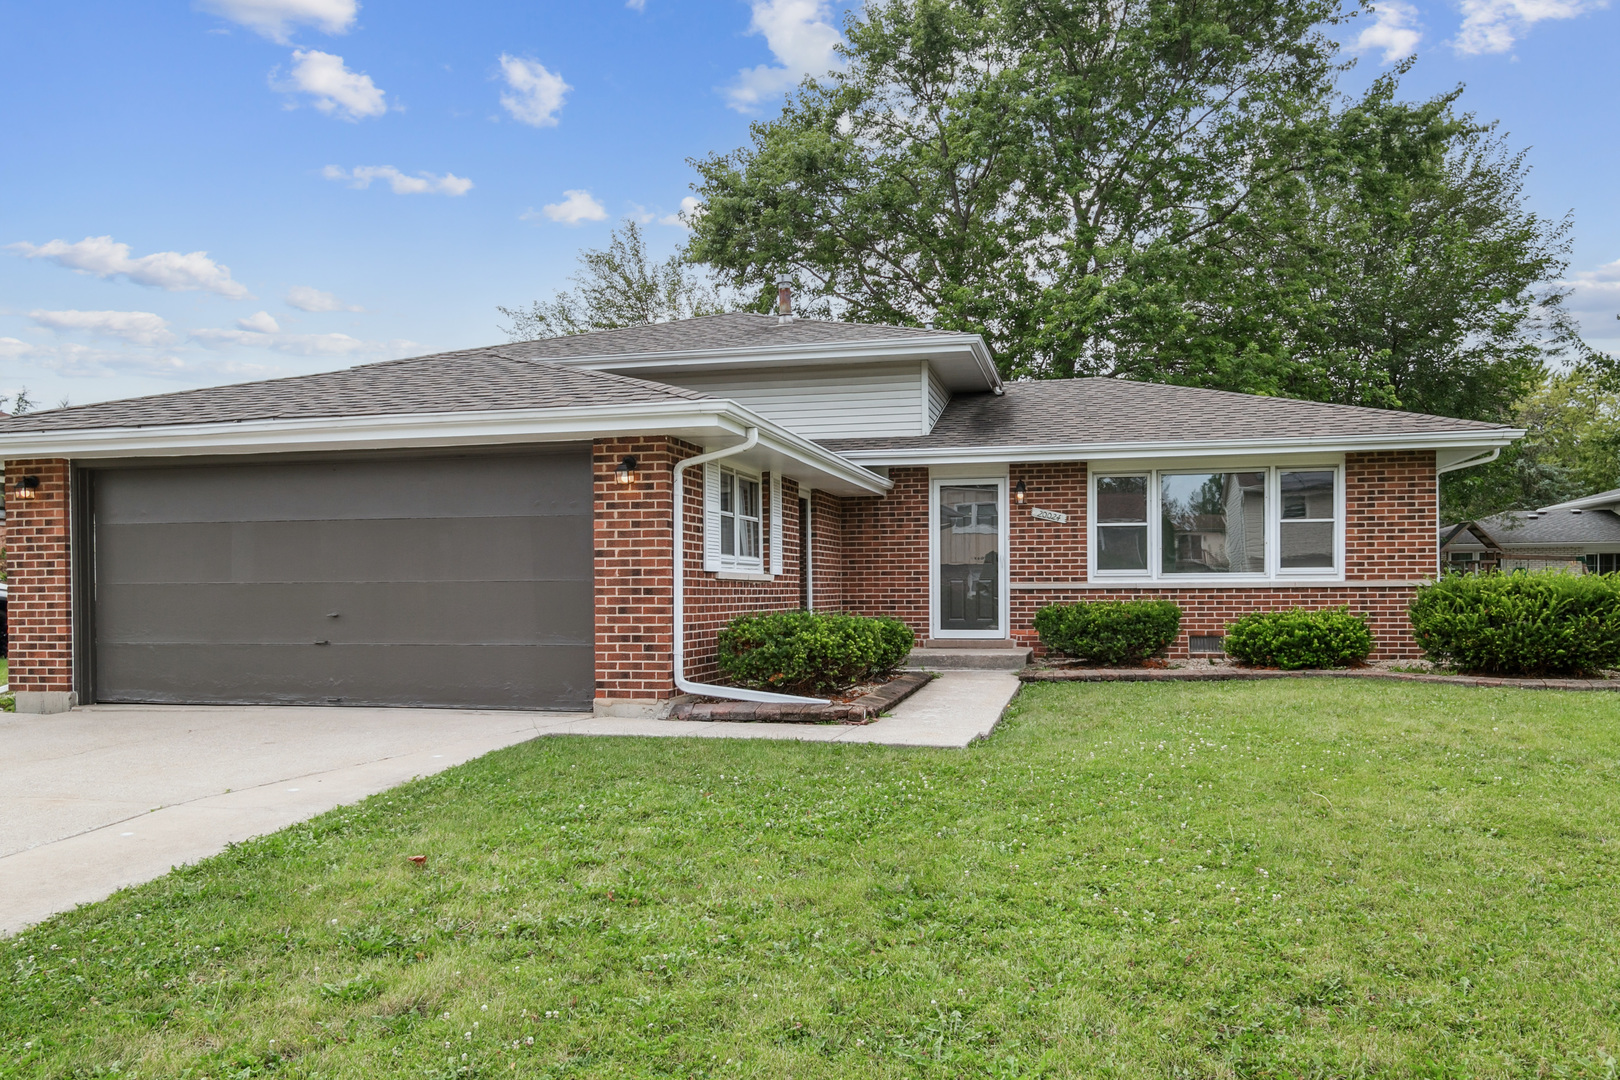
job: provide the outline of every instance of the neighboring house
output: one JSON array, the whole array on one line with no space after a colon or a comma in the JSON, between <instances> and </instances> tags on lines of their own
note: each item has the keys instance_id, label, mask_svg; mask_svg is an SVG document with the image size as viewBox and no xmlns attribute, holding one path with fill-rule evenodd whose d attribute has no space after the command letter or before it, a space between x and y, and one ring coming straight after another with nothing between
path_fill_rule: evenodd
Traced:
<instances>
[{"instance_id":1,"label":"neighboring house","mask_svg":"<svg viewBox=\"0 0 1620 1080\"><path fill-rule=\"evenodd\" d=\"M1575 572L1620 573L1620 488L1532 511L1514 511L1440 528L1442 563L1451 570L1499 569L1504 571L1558 568Z\"/></svg>"},{"instance_id":2,"label":"neighboring house","mask_svg":"<svg viewBox=\"0 0 1620 1080\"><path fill-rule=\"evenodd\" d=\"M1372 617L1380 657L1415 654L1404 612L1415 584L1435 576L1438 474L1488 459L1522 432L1479 422L1106 379L1004 383L977 335L744 314L731 314L359 366L344 371L39 412L0 423L12 517L13 682L24 710L63 709L70 701L385 704L646 711L716 675L715 631L739 612L800 607L899 616L918 638L1033 642L1032 615L1051 602L1168 596L1187 613L1172 655L1218 647L1225 622L1250 610L1342 604Z\"/></svg>"}]
</instances>

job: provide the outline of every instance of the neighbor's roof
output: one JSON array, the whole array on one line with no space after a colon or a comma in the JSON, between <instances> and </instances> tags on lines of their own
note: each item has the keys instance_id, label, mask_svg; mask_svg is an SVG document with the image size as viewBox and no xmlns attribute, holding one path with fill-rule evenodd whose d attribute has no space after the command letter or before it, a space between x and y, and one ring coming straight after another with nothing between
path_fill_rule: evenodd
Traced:
<instances>
[{"instance_id":1,"label":"neighbor's roof","mask_svg":"<svg viewBox=\"0 0 1620 1080\"><path fill-rule=\"evenodd\" d=\"M0 433L359 416L654 404L674 400L713 400L712 395L626 376L513 357L502 347L370 364L334 372L210 388L43 411L0 420Z\"/></svg>"},{"instance_id":2,"label":"neighbor's roof","mask_svg":"<svg viewBox=\"0 0 1620 1080\"><path fill-rule=\"evenodd\" d=\"M1614 509L1620 506L1620 488L1619 488L1541 508L1545 511L1575 509L1607 508Z\"/></svg>"},{"instance_id":3,"label":"neighbor's roof","mask_svg":"<svg viewBox=\"0 0 1620 1080\"><path fill-rule=\"evenodd\" d=\"M922 437L835 439L824 444L840 452L867 450L917 450L1033 446L1216 441L1255 439L1453 433L1489 435L1514 431L1502 425L1412 413L1107 378L1010 382L1002 394L966 394L954 396L930 434Z\"/></svg>"},{"instance_id":4,"label":"neighbor's roof","mask_svg":"<svg viewBox=\"0 0 1620 1080\"><path fill-rule=\"evenodd\" d=\"M1528 512L1508 512L1479 519L1478 523L1504 550L1522 547L1603 544L1620 544L1620 515L1606 510L1552 510ZM1482 545L1471 539L1460 537L1448 546L1458 550L1482 549Z\"/></svg>"}]
</instances>

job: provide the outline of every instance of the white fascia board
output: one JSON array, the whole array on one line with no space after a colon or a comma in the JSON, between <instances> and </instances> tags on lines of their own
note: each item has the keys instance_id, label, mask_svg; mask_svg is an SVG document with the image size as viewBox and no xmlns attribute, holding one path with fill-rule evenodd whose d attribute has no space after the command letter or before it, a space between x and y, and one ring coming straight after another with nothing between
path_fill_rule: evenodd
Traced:
<instances>
[{"instance_id":1,"label":"white fascia board","mask_svg":"<svg viewBox=\"0 0 1620 1080\"><path fill-rule=\"evenodd\" d=\"M678 400L662 403L472 412L421 413L298 419L271 419L215 423L0 433L0 460L27 458L67 458L82 462L119 459L486 446L556 443L626 435L673 435L703 444L726 445L743 440L749 427L759 427L762 441L776 453L836 485L874 494L884 494L892 485L886 479L726 399L702 401Z\"/></svg>"},{"instance_id":2,"label":"white fascia board","mask_svg":"<svg viewBox=\"0 0 1620 1080\"><path fill-rule=\"evenodd\" d=\"M1503 447L1526 434L1520 429L1505 429L1485 437L1478 433L1449 432L1414 434L1337 437L1330 440L1289 437L1244 440L1037 444L1026 446L841 450L841 456L855 462L895 466L1144 459L1202 458L1260 453L1323 454L1387 450L1455 448L1474 452Z\"/></svg>"},{"instance_id":3,"label":"white fascia board","mask_svg":"<svg viewBox=\"0 0 1620 1080\"><path fill-rule=\"evenodd\" d=\"M855 359L874 360L937 360L945 352L969 357L984 381L984 388L1002 394L1003 384L987 346L979 336L941 335L892 340L882 339L865 341L626 354L556 358L544 362L593 370L720 369L765 361L786 361L797 367L848 362Z\"/></svg>"}]
</instances>

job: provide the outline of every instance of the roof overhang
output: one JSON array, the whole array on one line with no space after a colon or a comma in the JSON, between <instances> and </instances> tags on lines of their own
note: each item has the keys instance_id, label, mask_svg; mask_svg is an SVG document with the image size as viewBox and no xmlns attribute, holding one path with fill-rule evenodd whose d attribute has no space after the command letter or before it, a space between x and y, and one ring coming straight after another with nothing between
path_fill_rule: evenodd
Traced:
<instances>
[{"instance_id":1,"label":"roof overhang","mask_svg":"<svg viewBox=\"0 0 1620 1080\"><path fill-rule=\"evenodd\" d=\"M783 367L803 367L903 360L927 360L938 378L953 392L1002 392L1003 384L987 345L976 335L950 334L848 342L555 358L535 358L565 366L613 372L657 380L661 372L666 379L674 372L720 372L765 364Z\"/></svg>"},{"instance_id":2,"label":"roof overhang","mask_svg":"<svg viewBox=\"0 0 1620 1080\"><path fill-rule=\"evenodd\" d=\"M1525 434L1521 429L1503 429L1491 432L1447 432L1346 436L1324 439L1301 437L1219 440L1138 441L1082 444L1072 443L966 447L903 447L839 451L843 457L861 464L891 466L994 464L1025 462L1192 459L1225 458L1259 454L1302 456L1393 450L1433 449L1441 472L1489 461L1499 450Z\"/></svg>"},{"instance_id":3,"label":"roof overhang","mask_svg":"<svg viewBox=\"0 0 1620 1080\"><path fill-rule=\"evenodd\" d=\"M765 471L790 476L808 486L842 495L884 494L892 486L888 480L730 401L714 400L680 400L642 405L263 420L216 423L0 433L0 460L27 458L66 458L82 465L143 458L168 459L230 455L487 447L573 442L632 435L670 435L714 450L744 442L751 427L760 429L758 445L738 460Z\"/></svg>"}]
</instances>

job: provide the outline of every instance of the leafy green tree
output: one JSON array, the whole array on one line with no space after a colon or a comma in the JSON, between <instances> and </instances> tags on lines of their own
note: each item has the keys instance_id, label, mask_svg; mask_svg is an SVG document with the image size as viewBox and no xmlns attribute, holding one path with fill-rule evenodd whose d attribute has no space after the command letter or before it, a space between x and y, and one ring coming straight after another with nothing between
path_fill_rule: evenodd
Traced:
<instances>
[{"instance_id":1,"label":"leafy green tree","mask_svg":"<svg viewBox=\"0 0 1620 1080\"><path fill-rule=\"evenodd\" d=\"M1563 273L1569 223L1542 219L1523 207L1524 161L1486 127L1454 112L1455 93L1415 105L1397 101L1393 74L1347 105L1335 96L1339 65L1328 34L1343 18L1326 0L882 0L847 25L847 70L803 87L778 118L753 126L750 146L695 162L705 207L688 250L741 288L755 290L784 268L794 272L814 314L983 332L1008 376L1103 375L1502 420L1531 386L1547 356L1581 349L1557 289L1538 285Z\"/></svg>"},{"instance_id":2,"label":"leafy green tree","mask_svg":"<svg viewBox=\"0 0 1620 1080\"><path fill-rule=\"evenodd\" d=\"M1587 368L1550 373L1520 405L1513 422L1527 430L1526 438L1506 449L1495 463L1446 475L1442 483L1443 518L1448 521L1470 520L1511 509L1532 509L1620 487L1620 392Z\"/></svg>"},{"instance_id":3,"label":"leafy green tree","mask_svg":"<svg viewBox=\"0 0 1620 1080\"><path fill-rule=\"evenodd\" d=\"M527 308L496 307L511 323L501 329L512 342L567 335L718 313L732 309L725 295L680 251L659 263L649 254L641 227L634 219L626 219L611 234L607 248L583 250L579 256L580 270L569 279L576 288L557 292L550 299L535 301Z\"/></svg>"}]
</instances>

